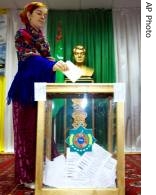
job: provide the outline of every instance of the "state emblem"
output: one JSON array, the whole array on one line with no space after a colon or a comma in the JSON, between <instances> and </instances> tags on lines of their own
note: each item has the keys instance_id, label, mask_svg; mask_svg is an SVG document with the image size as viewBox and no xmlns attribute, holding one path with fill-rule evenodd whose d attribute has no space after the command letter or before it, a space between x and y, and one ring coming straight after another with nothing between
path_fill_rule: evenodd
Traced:
<instances>
[{"instance_id":1,"label":"state emblem","mask_svg":"<svg viewBox=\"0 0 156 195\"><path fill-rule=\"evenodd\" d=\"M83 126L80 125L78 128L72 129L69 130L69 135L66 139L66 143L69 145L71 153L72 152L76 152L80 154L81 155L82 155L86 152L91 152L92 150L92 146L93 144L96 140L92 133L92 129L88 129L83 127Z\"/></svg>"}]
</instances>

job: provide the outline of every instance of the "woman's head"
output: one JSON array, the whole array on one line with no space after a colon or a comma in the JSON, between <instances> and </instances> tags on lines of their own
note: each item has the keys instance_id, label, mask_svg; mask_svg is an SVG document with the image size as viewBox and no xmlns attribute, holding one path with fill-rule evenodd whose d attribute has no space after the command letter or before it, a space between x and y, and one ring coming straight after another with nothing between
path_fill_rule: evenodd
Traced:
<instances>
[{"instance_id":1,"label":"woman's head","mask_svg":"<svg viewBox=\"0 0 156 195\"><path fill-rule=\"evenodd\" d=\"M29 24L35 28L39 29L43 27L47 14L48 10L46 5L44 3L40 2L32 2L28 4L23 8L25 9L21 11L20 15L21 21L25 24Z\"/></svg>"}]
</instances>

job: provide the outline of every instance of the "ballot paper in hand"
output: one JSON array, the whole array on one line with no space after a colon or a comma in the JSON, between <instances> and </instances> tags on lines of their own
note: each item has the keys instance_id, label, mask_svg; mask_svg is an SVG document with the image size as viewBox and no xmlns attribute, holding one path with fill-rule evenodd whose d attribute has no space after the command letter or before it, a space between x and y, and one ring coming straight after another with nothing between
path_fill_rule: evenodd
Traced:
<instances>
[{"instance_id":1,"label":"ballot paper in hand","mask_svg":"<svg viewBox=\"0 0 156 195\"><path fill-rule=\"evenodd\" d=\"M82 75L83 74L81 69L79 68L74 64L70 61L68 61L70 60L66 61L66 63L68 67L69 70L65 71L63 71L64 75L66 75L70 81L71 80L72 82L76 82Z\"/></svg>"}]
</instances>

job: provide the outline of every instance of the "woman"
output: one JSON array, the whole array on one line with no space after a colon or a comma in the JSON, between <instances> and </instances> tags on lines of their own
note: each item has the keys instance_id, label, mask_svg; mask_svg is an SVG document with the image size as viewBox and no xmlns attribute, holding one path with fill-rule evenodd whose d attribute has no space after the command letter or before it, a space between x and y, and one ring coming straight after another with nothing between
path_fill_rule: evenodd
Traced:
<instances>
[{"instance_id":1,"label":"woman","mask_svg":"<svg viewBox=\"0 0 156 195\"><path fill-rule=\"evenodd\" d=\"M47 9L46 5L40 2L32 2L26 5L23 10L20 14L21 21L25 24L25 28L18 30L15 37L15 46L17 50L18 64L18 70L13 81L8 94L8 105L12 100L13 106L13 118L14 138L15 160L15 175L18 183L24 183L25 186L33 188L33 183L35 180L35 167L36 145L36 134L37 112L37 104L34 100L34 82L55 82L55 70L62 71L68 70L66 64L62 61L55 62L51 57L48 43L46 42L41 30L43 27L47 14ZM55 149L53 152L53 157L59 155Z\"/></svg>"}]
</instances>

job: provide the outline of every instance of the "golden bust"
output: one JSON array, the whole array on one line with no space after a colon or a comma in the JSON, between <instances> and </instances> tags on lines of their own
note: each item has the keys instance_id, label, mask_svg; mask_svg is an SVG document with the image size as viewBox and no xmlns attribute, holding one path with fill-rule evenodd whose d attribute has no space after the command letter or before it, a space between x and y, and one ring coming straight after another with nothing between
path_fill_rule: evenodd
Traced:
<instances>
[{"instance_id":1,"label":"golden bust","mask_svg":"<svg viewBox=\"0 0 156 195\"><path fill-rule=\"evenodd\" d=\"M91 77L93 74L94 70L92 68L88 67L85 65L84 66L85 60L86 50L82 45L79 45L75 46L73 50L74 60L76 62L74 62L76 66L77 66L82 70L83 74L83 76L87 76Z\"/></svg>"}]
</instances>

